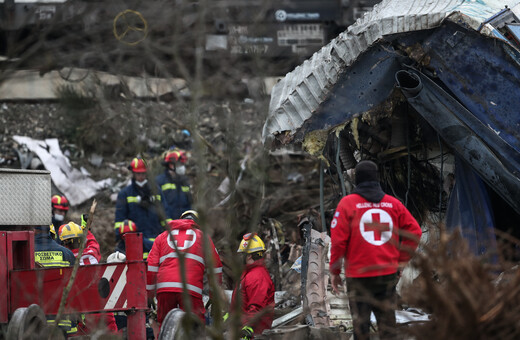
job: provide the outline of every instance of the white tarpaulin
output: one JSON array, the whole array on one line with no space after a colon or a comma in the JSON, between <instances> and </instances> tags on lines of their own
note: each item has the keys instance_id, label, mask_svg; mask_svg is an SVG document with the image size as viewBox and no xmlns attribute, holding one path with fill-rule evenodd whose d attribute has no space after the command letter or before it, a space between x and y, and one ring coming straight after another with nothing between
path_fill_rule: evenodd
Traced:
<instances>
[{"instance_id":1,"label":"white tarpaulin","mask_svg":"<svg viewBox=\"0 0 520 340\"><path fill-rule=\"evenodd\" d=\"M72 206L78 205L93 197L98 191L109 185L111 180L107 179L96 182L79 170L72 167L70 161L62 152L60 148L58 139L54 139L37 140L24 136L14 136L13 138L17 143L21 145L25 144L29 150L36 154L43 164L46 170L50 171L52 181L55 185L67 198Z\"/></svg>"},{"instance_id":2,"label":"white tarpaulin","mask_svg":"<svg viewBox=\"0 0 520 340\"><path fill-rule=\"evenodd\" d=\"M405 324L417 322L426 322L431 320L431 315L423 312L422 310L413 308L411 310L410 308L406 310L395 310L396 322L398 324ZM373 312L370 318L372 324L376 325L378 323Z\"/></svg>"}]
</instances>

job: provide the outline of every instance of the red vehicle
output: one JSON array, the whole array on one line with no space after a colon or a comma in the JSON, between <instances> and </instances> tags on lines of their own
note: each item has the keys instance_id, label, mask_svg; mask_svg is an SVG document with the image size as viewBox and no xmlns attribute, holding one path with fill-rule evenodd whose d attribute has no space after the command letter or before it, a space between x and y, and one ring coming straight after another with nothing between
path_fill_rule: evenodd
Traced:
<instances>
[{"instance_id":1,"label":"red vehicle","mask_svg":"<svg viewBox=\"0 0 520 340\"><path fill-rule=\"evenodd\" d=\"M50 268L37 268L34 259L34 233L31 226L48 224L51 216L49 201L51 195L50 174L45 171L25 171L0 169L0 178L3 193L0 197L0 291L0 323L8 339L26 339L27 331L34 338L45 338L49 331L45 315L57 315L64 290L71 277L74 267ZM138 233L129 233L124 236L127 247L126 262L107 264L86 265L79 267L64 307L63 314L84 314L100 312L126 312L128 318L127 339L145 339L145 315L147 308L146 285L146 264L142 259L142 235Z\"/></svg>"}]
</instances>

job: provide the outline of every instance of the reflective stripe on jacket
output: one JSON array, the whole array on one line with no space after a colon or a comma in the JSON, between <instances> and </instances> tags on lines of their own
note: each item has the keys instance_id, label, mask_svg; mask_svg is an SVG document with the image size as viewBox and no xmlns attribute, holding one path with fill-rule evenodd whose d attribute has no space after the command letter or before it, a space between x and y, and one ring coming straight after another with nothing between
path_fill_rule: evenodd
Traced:
<instances>
[{"instance_id":1,"label":"reflective stripe on jacket","mask_svg":"<svg viewBox=\"0 0 520 340\"><path fill-rule=\"evenodd\" d=\"M88 229L85 248L80 259L80 265L91 264L98 264L101 259L100 248L99 244L94 235ZM72 249L74 256L77 257L79 249Z\"/></svg>"},{"instance_id":2,"label":"reflective stripe on jacket","mask_svg":"<svg viewBox=\"0 0 520 340\"><path fill-rule=\"evenodd\" d=\"M61 267L65 267L73 265L75 261L75 257L71 251L55 242L47 232L42 234L36 234L34 238L35 253L35 262L40 263L42 266L50 268Z\"/></svg>"},{"instance_id":3,"label":"reflective stripe on jacket","mask_svg":"<svg viewBox=\"0 0 520 340\"><path fill-rule=\"evenodd\" d=\"M35 235L34 241L35 251L35 262L39 263L43 266L47 268L67 267L73 265L75 261L75 257L71 251L55 242L48 233L40 233ZM76 322L66 319L64 319L59 322L58 326L63 329L69 334L77 332ZM49 324L54 324L54 316L47 316Z\"/></svg>"},{"instance_id":4,"label":"reflective stripe on jacket","mask_svg":"<svg viewBox=\"0 0 520 340\"><path fill-rule=\"evenodd\" d=\"M35 262L39 263L44 267L63 267L70 266L70 262L64 259L64 253L61 251L39 251L35 253Z\"/></svg>"},{"instance_id":5,"label":"reflective stripe on jacket","mask_svg":"<svg viewBox=\"0 0 520 340\"><path fill-rule=\"evenodd\" d=\"M166 169L165 172L156 177L156 182L162 191L163 201L163 205L168 219L178 219L183 212L191 209L191 197L189 184L185 176L180 176L172 177Z\"/></svg>"},{"instance_id":6,"label":"reflective stripe on jacket","mask_svg":"<svg viewBox=\"0 0 520 340\"><path fill-rule=\"evenodd\" d=\"M137 226L138 232L143 233L143 252L148 253L150 250L154 239L164 230L160 222L156 204L160 204L160 195L154 195L154 202L143 202L142 199L138 199L139 193L133 181L131 184L119 192L116 203L115 222L114 226L116 235L116 241L119 242L120 240L119 226L126 220L132 220Z\"/></svg>"},{"instance_id":7,"label":"reflective stripe on jacket","mask_svg":"<svg viewBox=\"0 0 520 340\"><path fill-rule=\"evenodd\" d=\"M67 319L63 319L58 323L58 327L62 328L67 334L72 334L77 332L78 331L77 327L77 323ZM49 316L48 315L47 320L48 325L52 325L51 326L55 324L55 320L53 316Z\"/></svg>"},{"instance_id":8,"label":"reflective stripe on jacket","mask_svg":"<svg viewBox=\"0 0 520 340\"><path fill-rule=\"evenodd\" d=\"M168 232L166 231L157 237L148 258L147 287L150 296L156 292L182 292L182 284L179 255L175 248L184 256L184 265L186 269L186 287L189 294L198 297L202 297L203 283L203 278L206 268L206 264L203 243L203 234L197 227L194 221L183 219L181 220L175 220L175 226ZM216 273L218 282L222 283L222 264L219 256L211 239L208 239L210 249L214 267L212 272Z\"/></svg>"}]
</instances>

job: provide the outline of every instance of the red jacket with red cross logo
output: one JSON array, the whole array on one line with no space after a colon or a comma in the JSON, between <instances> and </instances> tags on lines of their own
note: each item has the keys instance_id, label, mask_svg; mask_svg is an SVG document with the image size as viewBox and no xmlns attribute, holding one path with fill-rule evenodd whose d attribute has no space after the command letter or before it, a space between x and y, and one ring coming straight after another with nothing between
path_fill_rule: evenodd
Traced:
<instances>
[{"instance_id":1,"label":"red jacket with red cross logo","mask_svg":"<svg viewBox=\"0 0 520 340\"><path fill-rule=\"evenodd\" d=\"M358 194L350 194L342 199L338 205L331 224L331 249L330 272L337 275L341 272L341 261L345 259L345 273L347 277L372 277L396 273L399 263L406 263L417 247L422 233L420 226L415 219L401 202L392 196L386 194L378 204L368 201Z\"/></svg>"},{"instance_id":2,"label":"red jacket with red cross logo","mask_svg":"<svg viewBox=\"0 0 520 340\"><path fill-rule=\"evenodd\" d=\"M179 256L176 249L184 255L186 274L186 285L189 294L196 297L202 297L203 285L203 278L206 267L206 259L203 244L203 234L194 221L186 219L172 220L169 224L171 230L161 233L155 240L148 257L147 288L149 297L153 296L156 292L182 292L182 283ZM209 256L213 259L214 272L217 276L218 283L222 283L222 263L214 245L211 239L208 237L209 244L208 245Z\"/></svg>"}]
</instances>

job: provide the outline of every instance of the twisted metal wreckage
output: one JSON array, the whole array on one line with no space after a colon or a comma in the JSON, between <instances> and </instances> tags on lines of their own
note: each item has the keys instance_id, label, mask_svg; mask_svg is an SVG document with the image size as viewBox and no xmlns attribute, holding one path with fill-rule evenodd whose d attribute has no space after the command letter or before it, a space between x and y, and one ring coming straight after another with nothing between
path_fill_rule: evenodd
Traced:
<instances>
[{"instance_id":1,"label":"twisted metal wreckage","mask_svg":"<svg viewBox=\"0 0 520 340\"><path fill-rule=\"evenodd\" d=\"M518 238L520 233L512 227L520 222L520 118L518 111L520 101L520 1L474 1L448 0L431 2L408 0L385 0L335 39L279 81L272 90L269 113L263 129L263 141L266 147L273 149L284 145L301 143L307 152L322 159L331 174L336 173L344 195L347 191L344 179L360 158L373 158L381 165L384 189L403 200L425 228L443 220L449 230L459 230L468 242L472 251L494 261L498 252L497 237L502 230ZM309 319L323 317L326 281L322 273L321 307L312 309L313 301L307 301ZM305 278L316 283L316 273L309 269Z\"/></svg>"}]
</instances>

